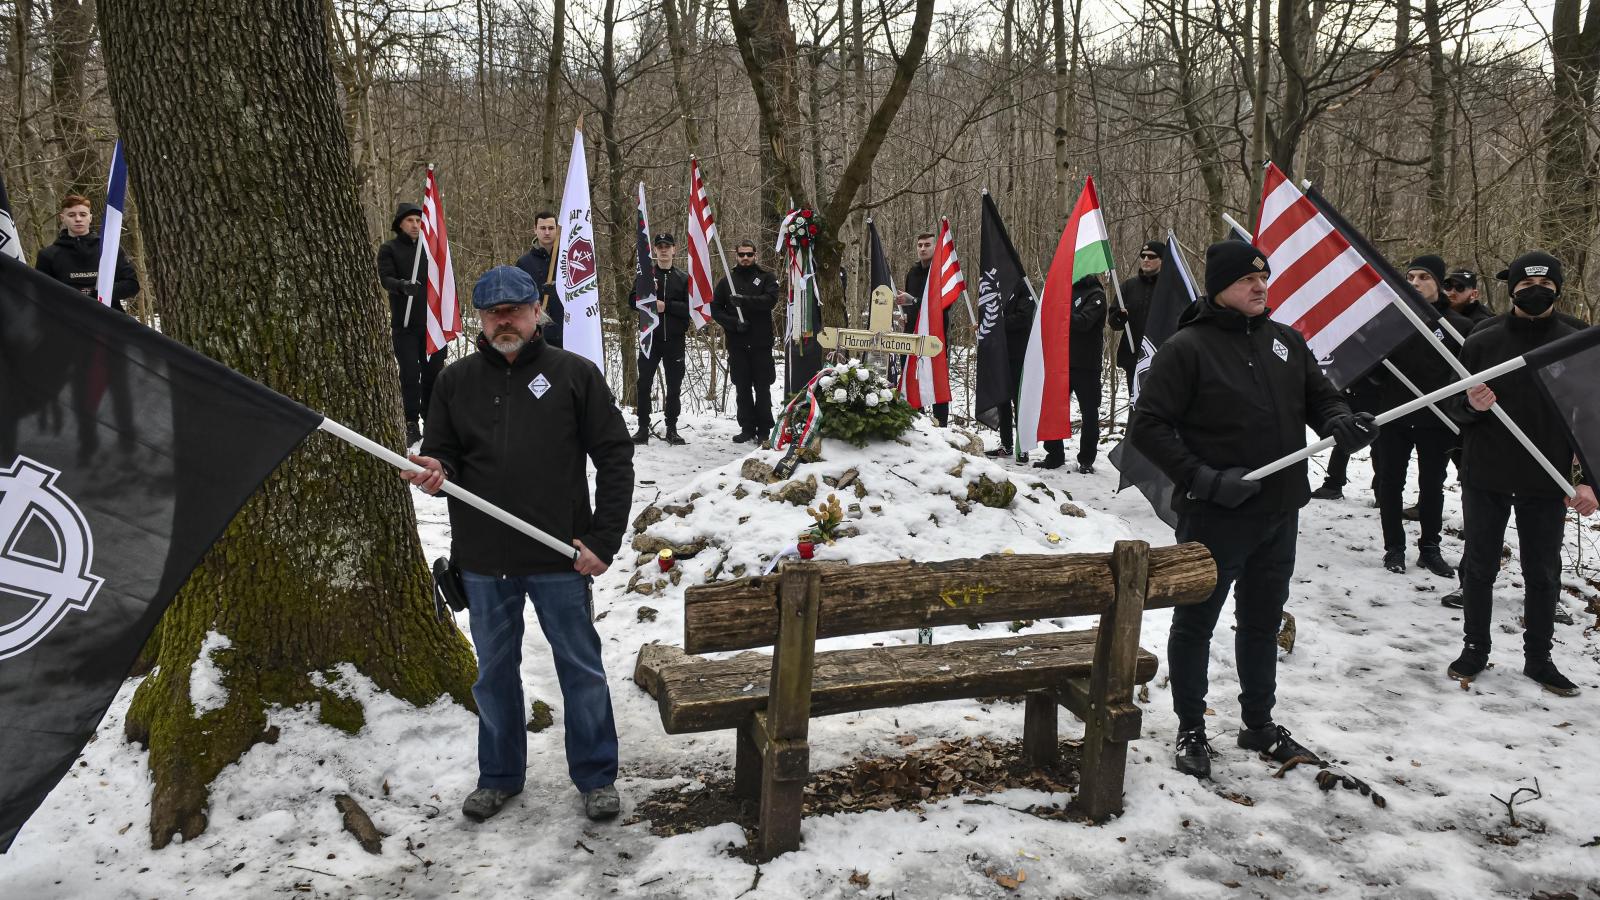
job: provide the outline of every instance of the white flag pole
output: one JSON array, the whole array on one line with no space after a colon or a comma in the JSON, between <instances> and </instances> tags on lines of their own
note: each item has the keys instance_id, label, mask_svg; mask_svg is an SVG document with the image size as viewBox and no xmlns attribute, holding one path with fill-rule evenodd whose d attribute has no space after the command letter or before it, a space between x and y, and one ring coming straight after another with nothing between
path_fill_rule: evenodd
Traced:
<instances>
[{"instance_id":1,"label":"white flag pole","mask_svg":"<svg viewBox=\"0 0 1600 900\"><path fill-rule=\"evenodd\" d=\"M1423 392L1396 366L1390 360L1385 359L1382 364L1389 372L1416 396L1421 396ZM1430 411L1456 435L1460 434L1459 426L1435 406L1429 406Z\"/></svg>"},{"instance_id":2,"label":"white flag pole","mask_svg":"<svg viewBox=\"0 0 1600 900\"><path fill-rule=\"evenodd\" d=\"M425 242L420 230L416 240L418 246L414 255L413 266L409 280L411 284L416 282L421 259L425 252ZM408 289L405 315L403 319L403 327L409 327L409 320L412 313L413 299ZM430 174L433 170L434 166L430 163L426 169Z\"/></svg>"},{"instance_id":3,"label":"white flag pole","mask_svg":"<svg viewBox=\"0 0 1600 900\"><path fill-rule=\"evenodd\" d=\"M545 532L476 494L446 479L442 485L443 491L570 559L576 560L580 554L576 547L563 543ZM324 418L319 425L319 429L404 471L423 472L427 470L372 440L331 419Z\"/></svg>"}]
</instances>

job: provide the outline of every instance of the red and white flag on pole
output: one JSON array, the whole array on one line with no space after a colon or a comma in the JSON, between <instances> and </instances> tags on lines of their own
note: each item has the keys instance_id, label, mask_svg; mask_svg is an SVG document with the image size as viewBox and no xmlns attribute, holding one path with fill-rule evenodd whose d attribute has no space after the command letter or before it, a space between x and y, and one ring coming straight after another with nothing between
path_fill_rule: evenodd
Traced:
<instances>
[{"instance_id":1,"label":"red and white flag on pole","mask_svg":"<svg viewBox=\"0 0 1600 900\"><path fill-rule=\"evenodd\" d=\"M715 238L715 222L697 159L691 157L691 177L689 193L687 234L688 248L688 295L691 320L697 329L705 327L711 318L711 303L713 295L712 270L710 254L711 243Z\"/></svg>"},{"instance_id":2,"label":"red and white flag on pole","mask_svg":"<svg viewBox=\"0 0 1600 900\"><path fill-rule=\"evenodd\" d=\"M432 165L428 169L422 216L422 238L430 262L426 295L427 316L426 320L427 352L430 356L442 349L461 332L460 312L441 198Z\"/></svg>"},{"instance_id":3,"label":"red and white flag on pole","mask_svg":"<svg viewBox=\"0 0 1600 900\"><path fill-rule=\"evenodd\" d=\"M944 311L962 295L966 286L953 241L953 235L947 219L942 219L940 231L915 326L915 334L934 336L947 345L934 357L918 356L902 372L901 391L910 406L925 410L937 402L948 403L951 398L948 368L948 346L944 326Z\"/></svg>"}]
</instances>

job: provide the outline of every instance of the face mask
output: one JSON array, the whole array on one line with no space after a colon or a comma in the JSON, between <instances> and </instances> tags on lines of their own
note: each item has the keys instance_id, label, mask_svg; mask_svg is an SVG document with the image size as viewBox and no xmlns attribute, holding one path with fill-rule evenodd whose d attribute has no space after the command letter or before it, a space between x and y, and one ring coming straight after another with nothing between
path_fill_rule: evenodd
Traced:
<instances>
[{"instance_id":1,"label":"face mask","mask_svg":"<svg viewBox=\"0 0 1600 900\"><path fill-rule=\"evenodd\" d=\"M1530 316L1539 316L1552 307L1556 300L1557 294L1551 289L1541 285L1535 285L1523 289L1514 295L1513 302L1515 306Z\"/></svg>"}]
</instances>

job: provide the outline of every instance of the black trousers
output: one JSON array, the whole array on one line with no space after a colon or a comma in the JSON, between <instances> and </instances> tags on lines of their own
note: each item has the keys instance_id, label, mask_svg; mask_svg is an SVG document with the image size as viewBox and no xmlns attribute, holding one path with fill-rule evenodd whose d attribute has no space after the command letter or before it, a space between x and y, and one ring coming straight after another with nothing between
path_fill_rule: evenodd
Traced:
<instances>
[{"instance_id":1,"label":"black trousers","mask_svg":"<svg viewBox=\"0 0 1600 900\"><path fill-rule=\"evenodd\" d=\"M655 337L651 357L639 357L636 387L636 410L638 422L641 428L648 429L652 413L652 387L658 367L664 369L665 385L664 417L668 428L674 428L680 413L680 393L685 371L685 341L681 338L675 341L666 338L664 334L658 333Z\"/></svg>"},{"instance_id":2,"label":"black trousers","mask_svg":"<svg viewBox=\"0 0 1600 900\"><path fill-rule=\"evenodd\" d=\"M1017 396L1025 360L1025 356L1009 355L1008 362L1010 371L1011 399L1000 405L998 412L998 425L1001 447L1007 451L1011 451L1014 445L1016 422Z\"/></svg>"},{"instance_id":3,"label":"black trousers","mask_svg":"<svg viewBox=\"0 0 1600 900\"><path fill-rule=\"evenodd\" d=\"M426 353L426 332L392 327L392 338L395 355L400 369L402 399L405 417L408 422L415 423L425 416L428 411L434 382L446 363L447 351L441 349L430 357Z\"/></svg>"},{"instance_id":4,"label":"black trousers","mask_svg":"<svg viewBox=\"0 0 1600 900\"><path fill-rule=\"evenodd\" d=\"M1491 644L1491 615L1494 583L1499 571L1505 530L1511 515L1515 513L1524 586L1524 653L1529 658L1549 657L1553 640L1554 616L1560 588L1560 559L1566 509L1560 497L1523 497L1462 486L1465 547L1460 569L1464 603L1464 638L1487 647Z\"/></svg>"},{"instance_id":5,"label":"black trousers","mask_svg":"<svg viewBox=\"0 0 1600 900\"><path fill-rule=\"evenodd\" d=\"M1406 540L1403 513L1403 494L1410 458L1415 450L1419 472L1419 501L1418 510L1421 527L1420 548L1439 548L1442 524L1443 492L1449 452L1457 437L1445 428L1393 423L1380 430L1376 443L1374 467L1377 473L1377 494L1385 551L1404 550Z\"/></svg>"},{"instance_id":6,"label":"black trousers","mask_svg":"<svg viewBox=\"0 0 1600 900\"><path fill-rule=\"evenodd\" d=\"M1209 548L1217 567L1217 586L1206 602L1174 609L1168 648L1170 682L1180 730L1204 726L1211 637L1231 587L1235 598L1235 654L1240 686L1241 717L1245 727L1258 728L1271 722L1275 699L1278 633L1295 563L1299 511L1260 515L1234 515L1209 510L1181 513L1175 533L1178 541L1197 541Z\"/></svg>"},{"instance_id":7,"label":"black trousers","mask_svg":"<svg viewBox=\"0 0 1600 900\"><path fill-rule=\"evenodd\" d=\"M736 402L736 418L741 432L766 438L774 426L771 389L776 374L770 345L763 344L758 346L729 346L727 362Z\"/></svg>"},{"instance_id":8,"label":"black trousers","mask_svg":"<svg viewBox=\"0 0 1600 900\"><path fill-rule=\"evenodd\" d=\"M1097 456L1100 405L1102 398L1102 389L1099 367L1092 369L1069 369L1069 379L1071 394L1077 401L1082 421L1077 435L1079 443L1077 457L1078 463L1091 466ZM1044 442L1047 457L1064 458L1064 442L1060 440L1048 440Z\"/></svg>"}]
</instances>

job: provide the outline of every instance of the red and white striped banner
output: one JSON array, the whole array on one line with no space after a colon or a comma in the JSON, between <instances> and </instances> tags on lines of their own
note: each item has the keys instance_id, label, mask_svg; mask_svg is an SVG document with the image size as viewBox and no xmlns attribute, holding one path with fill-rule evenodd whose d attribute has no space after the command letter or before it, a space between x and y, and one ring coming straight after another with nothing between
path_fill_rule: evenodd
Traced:
<instances>
[{"instance_id":1,"label":"red and white striped banner","mask_svg":"<svg viewBox=\"0 0 1600 900\"><path fill-rule=\"evenodd\" d=\"M697 329L705 327L711 317L710 307L713 295L712 270L709 244L715 237L715 224L705 185L696 159L691 156L691 177L689 194L687 235L688 249L687 257L689 312L694 325Z\"/></svg>"},{"instance_id":2,"label":"red and white striped banner","mask_svg":"<svg viewBox=\"0 0 1600 900\"><path fill-rule=\"evenodd\" d=\"M966 287L948 219L943 219L920 306L915 334L936 336L946 347L933 357L915 356L903 369L901 390L908 404L915 408L926 409L936 402L949 403L951 398L949 379L947 338L944 329L944 311L962 295Z\"/></svg>"},{"instance_id":3,"label":"red and white striped banner","mask_svg":"<svg viewBox=\"0 0 1600 900\"><path fill-rule=\"evenodd\" d=\"M429 260L426 300L427 314L426 322L427 352L430 356L442 349L461 332L460 312L441 198L433 168L428 168L422 219L422 238Z\"/></svg>"}]
</instances>

